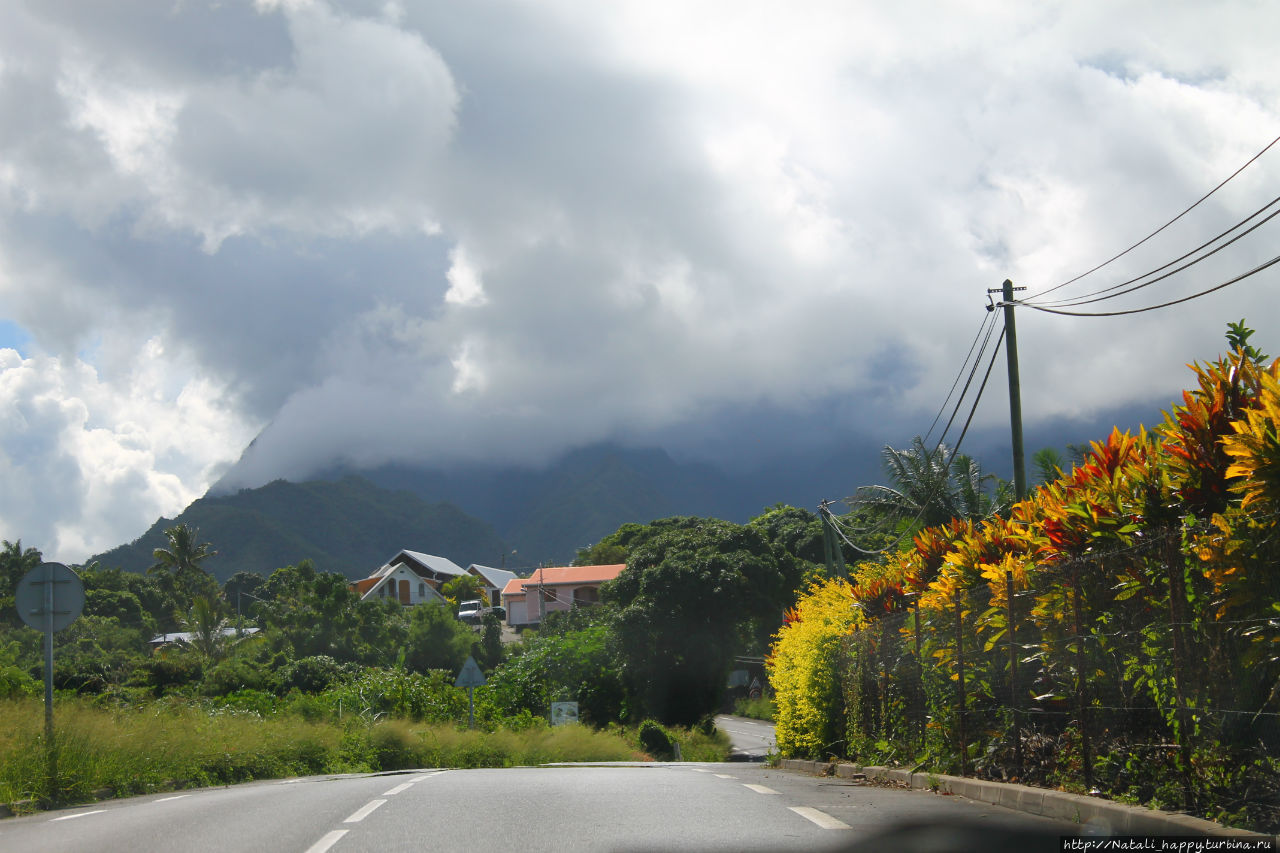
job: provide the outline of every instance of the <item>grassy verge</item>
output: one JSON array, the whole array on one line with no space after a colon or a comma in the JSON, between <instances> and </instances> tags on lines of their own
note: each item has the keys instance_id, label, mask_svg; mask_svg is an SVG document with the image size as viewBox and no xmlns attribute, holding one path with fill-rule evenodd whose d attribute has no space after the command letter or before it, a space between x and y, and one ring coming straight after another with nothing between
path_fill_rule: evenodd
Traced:
<instances>
[{"instance_id":1,"label":"grassy verge","mask_svg":"<svg viewBox=\"0 0 1280 853\"><path fill-rule=\"evenodd\" d=\"M99 798L328 772L363 772L414 767L497 767L559 762L633 760L644 758L623 735L576 726L490 732L460 730L452 725L417 724L402 720L307 721L295 715L263 716L240 713L213 714L182 704L163 704L127 709L102 709L80 700L59 702L56 711L58 782L55 790L47 780L42 703L34 700L0 701L0 803L77 803Z\"/></svg>"},{"instance_id":2,"label":"grassy verge","mask_svg":"<svg viewBox=\"0 0 1280 853\"><path fill-rule=\"evenodd\" d=\"M775 702L770 698L763 698L759 699L739 699L735 701L734 713L739 716L763 720L773 722L776 711Z\"/></svg>"}]
</instances>

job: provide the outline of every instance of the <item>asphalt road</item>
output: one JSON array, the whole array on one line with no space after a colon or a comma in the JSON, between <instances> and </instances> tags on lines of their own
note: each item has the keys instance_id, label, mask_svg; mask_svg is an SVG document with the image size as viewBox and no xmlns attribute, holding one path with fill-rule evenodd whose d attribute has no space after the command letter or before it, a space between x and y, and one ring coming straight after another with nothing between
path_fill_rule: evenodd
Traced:
<instances>
[{"instance_id":1,"label":"asphalt road","mask_svg":"<svg viewBox=\"0 0 1280 853\"><path fill-rule=\"evenodd\" d=\"M729 715L719 715L715 720L718 728L728 734L732 743L732 758L736 761L763 761L769 753L776 750L774 724L754 719Z\"/></svg>"},{"instance_id":2,"label":"asphalt road","mask_svg":"<svg viewBox=\"0 0 1280 853\"><path fill-rule=\"evenodd\" d=\"M300 853L359 851L624 851L814 851L861 848L871 835L900 822L975 826L978 832L995 834L1016 826L1038 826L1055 845L1060 826L958 798L879 787L767 768L759 764L682 764L571 765L535 768L431 771L397 774L316 777L119 800L0 822L0 850L43 851L194 851L284 851ZM943 848L898 846L898 851Z\"/></svg>"}]
</instances>

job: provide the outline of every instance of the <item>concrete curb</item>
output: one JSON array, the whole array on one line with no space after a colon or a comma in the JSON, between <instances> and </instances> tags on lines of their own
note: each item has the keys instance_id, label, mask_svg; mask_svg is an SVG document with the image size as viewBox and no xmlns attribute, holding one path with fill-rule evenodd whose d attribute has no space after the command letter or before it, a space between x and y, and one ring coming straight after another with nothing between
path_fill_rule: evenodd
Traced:
<instances>
[{"instance_id":1,"label":"concrete curb","mask_svg":"<svg viewBox=\"0 0 1280 853\"><path fill-rule=\"evenodd\" d=\"M1181 835L1261 837L1255 833L1228 827L1192 816L1118 803L1109 800L1052 790L999 782L927 773L913 773L903 769L835 763L834 775L841 778L863 777L891 781L915 789L929 789L1011 809L1025 813L1077 823L1111 835ZM779 766L783 769L819 774L831 774L832 763L807 760L782 759Z\"/></svg>"}]
</instances>

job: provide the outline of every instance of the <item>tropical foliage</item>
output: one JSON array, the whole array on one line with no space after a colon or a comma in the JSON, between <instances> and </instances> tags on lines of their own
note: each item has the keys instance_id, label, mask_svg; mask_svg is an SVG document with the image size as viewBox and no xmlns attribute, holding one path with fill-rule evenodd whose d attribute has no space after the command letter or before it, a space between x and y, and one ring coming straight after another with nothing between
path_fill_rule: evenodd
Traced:
<instances>
[{"instance_id":1,"label":"tropical foliage","mask_svg":"<svg viewBox=\"0 0 1280 853\"><path fill-rule=\"evenodd\" d=\"M1280 765L1272 757L1280 743L1280 553L1280 362L1268 366L1242 347L1216 362L1192 365L1196 383L1155 430L1114 431L1076 464L1000 515L978 520L949 519L920 531L908 548L855 566L847 594L860 618L836 619L826 615L837 592L817 586L799 604L775 641L771 663L779 710L779 746L793 755L835 751L862 761L925 761L938 769L1102 790L1117 796L1177 807L1273 831L1280 825Z\"/></svg>"}]
</instances>

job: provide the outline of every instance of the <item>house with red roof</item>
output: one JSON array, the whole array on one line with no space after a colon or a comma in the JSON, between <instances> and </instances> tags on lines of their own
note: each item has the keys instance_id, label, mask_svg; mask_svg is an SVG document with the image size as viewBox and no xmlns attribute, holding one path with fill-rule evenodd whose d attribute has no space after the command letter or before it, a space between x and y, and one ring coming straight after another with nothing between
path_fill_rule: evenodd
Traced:
<instances>
[{"instance_id":1,"label":"house with red roof","mask_svg":"<svg viewBox=\"0 0 1280 853\"><path fill-rule=\"evenodd\" d=\"M600 601L599 589L602 584L615 578L625 569L625 564L556 567L540 568L527 578L515 578L507 582L502 591L502 601L506 611L507 624L516 627L537 626L547 612L568 610L574 607L594 605Z\"/></svg>"}]
</instances>

